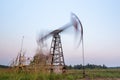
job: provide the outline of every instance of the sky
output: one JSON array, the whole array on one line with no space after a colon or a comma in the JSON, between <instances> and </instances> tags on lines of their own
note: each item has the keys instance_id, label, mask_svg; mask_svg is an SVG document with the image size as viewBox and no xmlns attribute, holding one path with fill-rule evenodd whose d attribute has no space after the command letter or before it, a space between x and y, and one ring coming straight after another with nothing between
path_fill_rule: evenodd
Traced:
<instances>
[{"instance_id":1,"label":"sky","mask_svg":"<svg viewBox=\"0 0 120 80\"><path fill-rule=\"evenodd\" d=\"M107 66L120 66L120 13L120 1L118 0L58 0L60 1L54 0L0 0L0 64L6 65L10 64L12 59L15 58L20 50L21 46L21 40L23 35L24 37L23 45L23 49L26 53L26 56L31 57L35 55L36 50L38 46L36 42L37 39L40 33L42 33L56 29L70 22L70 16L71 12L75 13L78 16L82 23L83 27L84 35L83 33L84 39L85 60L85 64L89 64L88 63L101 65L105 64ZM69 65L72 64L72 65L77 64L82 64L82 54L81 45L79 48L75 48L75 40L74 33L71 28L67 31L66 32L61 34L62 44L64 53L65 63ZM47 45L49 46L50 45L51 37Z\"/></svg>"}]
</instances>

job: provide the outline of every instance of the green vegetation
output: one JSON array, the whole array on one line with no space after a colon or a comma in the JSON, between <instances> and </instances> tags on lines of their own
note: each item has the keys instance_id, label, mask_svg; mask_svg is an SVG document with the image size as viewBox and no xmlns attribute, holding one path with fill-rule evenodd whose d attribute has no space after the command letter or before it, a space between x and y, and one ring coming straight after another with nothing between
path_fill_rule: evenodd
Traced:
<instances>
[{"instance_id":1,"label":"green vegetation","mask_svg":"<svg viewBox=\"0 0 120 80\"><path fill-rule=\"evenodd\" d=\"M9 66L1 65L0 64L0 68L9 68Z\"/></svg>"},{"instance_id":2,"label":"green vegetation","mask_svg":"<svg viewBox=\"0 0 120 80\"><path fill-rule=\"evenodd\" d=\"M84 66L84 68L89 69L107 69L108 67L103 64L104 65L98 65L92 64L88 64ZM83 67L83 65L81 64L79 65L72 65L74 66L71 65L67 66L67 65L65 66L69 69L82 69Z\"/></svg>"},{"instance_id":3,"label":"green vegetation","mask_svg":"<svg viewBox=\"0 0 120 80\"><path fill-rule=\"evenodd\" d=\"M44 73L39 71L33 72L35 71L25 71L17 72L13 70L9 69L6 69L0 68L0 80L83 80L82 74L82 70L74 70L76 69L70 70L66 70L68 71L64 74L51 74L44 72ZM96 80L96 78L110 78L114 79L115 78L120 78L120 69L86 69L86 78L89 78L90 80L93 79L91 80ZM110 79L106 79L108 80Z\"/></svg>"}]
</instances>

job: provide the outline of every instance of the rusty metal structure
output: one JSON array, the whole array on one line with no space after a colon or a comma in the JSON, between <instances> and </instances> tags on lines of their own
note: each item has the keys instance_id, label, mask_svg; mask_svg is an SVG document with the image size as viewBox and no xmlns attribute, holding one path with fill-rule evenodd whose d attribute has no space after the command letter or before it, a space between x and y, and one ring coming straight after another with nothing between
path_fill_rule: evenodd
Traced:
<instances>
[{"instance_id":1,"label":"rusty metal structure","mask_svg":"<svg viewBox=\"0 0 120 80\"><path fill-rule=\"evenodd\" d=\"M23 69L23 67L25 63L25 52L24 54L22 50L24 37L23 35L21 42L22 40L21 44L21 48L20 51L17 56L12 62L10 65L12 67L16 67L22 69Z\"/></svg>"},{"instance_id":2,"label":"rusty metal structure","mask_svg":"<svg viewBox=\"0 0 120 80\"><path fill-rule=\"evenodd\" d=\"M50 53L52 57L52 60L50 64L51 64L51 72L53 72L53 70L58 73L64 72L65 65L63 53L62 47L61 40L59 33L55 33L53 36L53 37L51 45Z\"/></svg>"},{"instance_id":3,"label":"rusty metal structure","mask_svg":"<svg viewBox=\"0 0 120 80\"><path fill-rule=\"evenodd\" d=\"M24 35L22 38L21 47L20 51L15 59L13 59L12 63L9 65L13 68L17 68L14 70L18 70L16 71L20 70L24 70L27 64L28 66L28 63L26 62L30 61L30 58L25 57L25 52L23 52L22 47L23 49L23 45Z\"/></svg>"},{"instance_id":4,"label":"rusty metal structure","mask_svg":"<svg viewBox=\"0 0 120 80\"><path fill-rule=\"evenodd\" d=\"M64 31L72 26L74 27L76 34L80 34L80 38L79 43L80 44L83 39L83 28L81 23L78 17L73 13L71 15L71 21L62 27L52 31L49 33L39 38L38 42L41 43L42 43L48 38L51 36L53 36L51 44L50 53L50 58L49 62L50 66L50 69L49 69L51 73L55 72L56 73L64 73L65 71L65 64L63 52L61 40L60 33L64 32Z\"/></svg>"}]
</instances>

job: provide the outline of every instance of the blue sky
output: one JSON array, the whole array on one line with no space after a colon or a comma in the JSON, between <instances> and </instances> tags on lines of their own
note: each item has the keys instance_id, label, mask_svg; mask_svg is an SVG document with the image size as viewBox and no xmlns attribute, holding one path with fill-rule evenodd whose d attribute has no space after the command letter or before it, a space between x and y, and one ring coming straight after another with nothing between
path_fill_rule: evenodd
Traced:
<instances>
[{"instance_id":1,"label":"blue sky","mask_svg":"<svg viewBox=\"0 0 120 80\"><path fill-rule=\"evenodd\" d=\"M119 64L120 58L120 28L120 1L118 0L70 0L62 0L58 1L54 0L49 1L47 0L0 0L0 52L0 64L9 64L12 59L17 55L20 49L21 41L22 36L24 35L24 43L23 47L26 52L26 56L33 56L35 53L37 46L36 39L40 32L46 31L53 30L60 27L69 22L70 22L70 13L72 12L76 14L80 19L83 25L84 33L85 54L85 63L101 64L105 64L108 66L120 66L120 62ZM81 46L77 49L75 48L74 41L74 33L70 30L65 33L61 34L65 59L66 64L82 64L82 59Z\"/></svg>"}]
</instances>

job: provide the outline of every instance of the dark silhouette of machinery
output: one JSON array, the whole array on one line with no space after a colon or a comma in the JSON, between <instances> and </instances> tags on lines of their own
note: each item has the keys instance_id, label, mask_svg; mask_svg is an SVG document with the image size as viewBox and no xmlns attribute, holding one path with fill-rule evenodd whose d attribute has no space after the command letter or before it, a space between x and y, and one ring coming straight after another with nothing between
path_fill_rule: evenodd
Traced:
<instances>
[{"instance_id":1,"label":"dark silhouette of machinery","mask_svg":"<svg viewBox=\"0 0 120 80\"><path fill-rule=\"evenodd\" d=\"M40 37L38 42L41 43L45 42L43 41L45 40L51 36L53 36L50 50L50 58L49 62L50 66L50 72L52 73L53 72L57 73L61 73L65 72L65 63L63 53L61 41L60 33L64 32L65 30L73 26L75 30L76 34L80 34L80 38L79 45L80 43L83 39L83 28L81 23L78 17L73 13L71 15L71 19L70 23L67 24L62 27L52 31L44 36Z\"/></svg>"}]
</instances>

